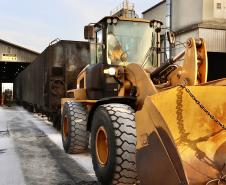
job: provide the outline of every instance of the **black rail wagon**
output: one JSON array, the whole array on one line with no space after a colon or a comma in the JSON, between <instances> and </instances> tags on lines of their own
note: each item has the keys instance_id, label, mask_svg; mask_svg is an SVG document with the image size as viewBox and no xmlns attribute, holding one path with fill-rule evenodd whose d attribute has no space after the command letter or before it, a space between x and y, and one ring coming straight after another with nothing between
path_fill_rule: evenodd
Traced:
<instances>
[{"instance_id":1,"label":"black rail wagon","mask_svg":"<svg viewBox=\"0 0 226 185\"><path fill-rule=\"evenodd\" d=\"M32 64L31 64L24 70L19 74L15 81L15 87L16 99L17 103L22 105L32 111L40 112L47 115L53 122L54 126L60 128L60 105L61 97L65 97L67 89L71 89L76 88L76 78L79 73L85 66L89 64L90 60L90 51L88 42L72 41L61 40L54 44L49 46L36 58Z\"/></svg>"}]
</instances>

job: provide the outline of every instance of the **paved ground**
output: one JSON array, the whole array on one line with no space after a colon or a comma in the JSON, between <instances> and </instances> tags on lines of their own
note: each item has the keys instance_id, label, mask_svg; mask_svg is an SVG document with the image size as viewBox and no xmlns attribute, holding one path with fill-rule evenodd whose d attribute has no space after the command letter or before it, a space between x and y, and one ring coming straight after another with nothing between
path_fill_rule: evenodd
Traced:
<instances>
[{"instance_id":1,"label":"paved ground","mask_svg":"<svg viewBox=\"0 0 226 185\"><path fill-rule=\"evenodd\" d=\"M60 133L55 130L49 123L37 115L32 114L19 107L8 108L4 107L0 107L0 178L0 185L25 185L23 184L32 185L73 185L77 184L82 185L94 185L98 184L92 167L91 159L89 154L71 155L65 154L62 148L62 145Z\"/></svg>"}]
</instances>

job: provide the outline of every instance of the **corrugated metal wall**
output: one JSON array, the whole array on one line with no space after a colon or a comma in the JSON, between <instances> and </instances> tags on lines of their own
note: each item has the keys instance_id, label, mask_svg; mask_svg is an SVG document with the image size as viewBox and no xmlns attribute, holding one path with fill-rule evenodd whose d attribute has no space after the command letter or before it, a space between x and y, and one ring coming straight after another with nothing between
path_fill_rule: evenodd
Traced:
<instances>
[{"instance_id":1,"label":"corrugated metal wall","mask_svg":"<svg viewBox=\"0 0 226 185\"><path fill-rule=\"evenodd\" d=\"M207 51L214 52L226 52L226 30L222 30L208 29L200 28L199 31L199 37L204 38L206 42L207 46Z\"/></svg>"},{"instance_id":2,"label":"corrugated metal wall","mask_svg":"<svg viewBox=\"0 0 226 185\"><path fill-rule=\"evenodd\" d=\"M226 30L220 30L212 29L201 28L185 33L181 34L176 37L177 44L180 44L174 49L172 50L176 51L172 53L178 53L184 49L184 46L181 44L179 43L183 43L186 42L187 39L191 37L197 38L201 38L205 39L207 47L207 51L210 52L220 52L225 53L226 51Z\"/></svg>"},{"instance_id":3,"label":"corrugated metal wall","mask_svg":"<svg viewBox=\"0 0 226 185\"><path fill-rule=\"evenodd\" d=\"M31 62L39 55L28 51L26 51L26 50L11 46L11 45L6 44L2 42L0 42L0 61L17 62ZM16 56L15 59L16 57L16 59L12 61L8 60L5 60L3 57L4 54L12 54Z\"/></svg>"}]
</instances>

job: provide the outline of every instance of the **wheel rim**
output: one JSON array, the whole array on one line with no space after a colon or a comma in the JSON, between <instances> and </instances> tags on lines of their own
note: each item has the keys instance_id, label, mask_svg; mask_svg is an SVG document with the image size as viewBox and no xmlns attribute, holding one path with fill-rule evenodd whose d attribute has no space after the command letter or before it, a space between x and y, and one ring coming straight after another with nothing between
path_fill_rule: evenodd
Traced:
<instances>
[{"instance_id":1,"label":"wheel rim","mask_svg":"<svg viewBox=\"0 0 226 185\"><path fill-rule=\"evenodd\" d=\"M100 127L97 132L96 137L96 155L98 160L101 165L105 166L107 164L109 152L108 146L107 135L106 130L102 127Z\"/></svg>"},{"instance_id":2,"label":"wheel rim","mask_svg":"<svg viewBox=\"0 0 226 185\"><path fill-rule=\"evenodd\" d=\"M67 116L64 117L63 128L63 133L64 139L65 141L68 137L69 129L68 119Z\"/></svg>"}]
</instances>

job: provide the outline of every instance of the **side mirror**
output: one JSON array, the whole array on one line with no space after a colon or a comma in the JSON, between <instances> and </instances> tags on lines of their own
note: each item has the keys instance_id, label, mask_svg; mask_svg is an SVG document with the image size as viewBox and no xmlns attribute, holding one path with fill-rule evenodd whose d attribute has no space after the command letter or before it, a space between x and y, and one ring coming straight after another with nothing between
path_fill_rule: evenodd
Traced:
<instances>
[{"instance_id":1,"label":"side mirror","mask_svg":"<svg viewBox=\"0 0 226 185\"><path fill-rule=\"evenodd\" d=\"M86 40L90 40L95 38L95 30L93 25L87 25L89 26L85 26L84 29L84 37Z\"/></svg>"},{"instance_id":2,"label":"side mirror","mask_svg":"<svg viewBox=\"0 0 226 185\"><path fill-rule=\"evenodd\" d=\"M169 31L167 32L167 36L168 42L171 43L169 44L174 46L175 44L175 39L176 41L175 34L173 31Z\"/></svg>"}]
</instances>

